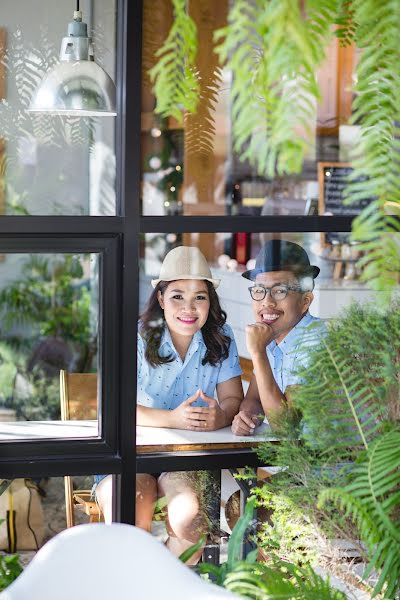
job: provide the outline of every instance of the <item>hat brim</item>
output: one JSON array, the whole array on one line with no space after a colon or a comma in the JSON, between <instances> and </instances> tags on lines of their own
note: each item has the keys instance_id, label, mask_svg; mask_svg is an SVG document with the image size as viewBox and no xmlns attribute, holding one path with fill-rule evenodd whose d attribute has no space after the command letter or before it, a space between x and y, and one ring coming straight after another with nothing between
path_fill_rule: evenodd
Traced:
<instances>
[{"instance_id":1,"label":"hat brim","mask_svg":"<svg viewBox=\"0 0 400 600\"><path fill-rule=\"evenodd\" d=\"M152 279L151 282L152 287L155 288L157 284L163 281L168 282L178 280L207 280L212 284L215 290L220 284L221 279L216 279L198 276L192 275L194 276L186 275L181 275L173 277L167 278Z\"/></svg>"},{"instance_id":2,"label":"hat brim","mask_svg":"<svg viewBox=\"0 0 400 600\"><path fill-rule=\"evenodd\" d=\"M267 269L253 269L246 271L242 273L242 277L254 281L259 274L267 272L280 271L288 271L292 272L296 274L307 276L311 276L315 279L320 273L320 268L314 265L310 265L310 267L294 266L291 268L287 266L272 266Z\"/></svg>"}]
</instances>

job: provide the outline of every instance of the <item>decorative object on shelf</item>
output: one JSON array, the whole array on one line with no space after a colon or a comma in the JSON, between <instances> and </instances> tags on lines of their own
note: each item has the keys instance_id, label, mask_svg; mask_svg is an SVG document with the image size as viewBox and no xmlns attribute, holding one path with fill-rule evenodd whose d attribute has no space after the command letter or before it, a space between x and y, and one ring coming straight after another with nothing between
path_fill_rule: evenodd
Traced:
<instances>
[{"instance_id":1,"label":"decorative object on shelf","mask_svg":"<svg viewBox=\"0 0 400 600\"><path fill-rule=\"evenodd\" d=\"M231 260L230 256L226 254L223 254L218 257L217 262L220 268L225 269L227 268L227 263Z\"/></svg>"},{"instance_id":2,"label":"decorative object on shelf","mask_svg":"<svg viewBox=\"0 0 400 600\"><path fill-rule=\"evenodd\" d=\"M82 13L79 9L79 0L77 0L76 10L74 12L73 19L68 25L68 35L62 39L59 59L61 61L47 73L33 96L29 110L31 112L43 112L61 115L88 116L116 116L116 95L115 86L111 78L99 65L94 62L93 49L87 30L87 24L82 21Z\"/></svg>"},{"instance_id":3,"label":"decorative object on shelf","mask_svg":"<svg viewBox=\"0 0 400 600\"><path fill-rule=\"evenodd\" d=\"M255 258L252 258L248 260L246 264L246 270L253 270L255 268L256 260Z\"/></svg>"},{"instance_id":4,"label":"decorative object on shelf","mask_svg":"<svg viewBox=\"0 0 400 600\"><path fill-rule=\"evenodd\" d=\"M237 260L232 258L227 263L226 267L228 271L232 271L232 272L237 270L238 264L239 264Z\"/></svg>"},{"instance_id":5,"label":"decorative object on shelf","mask_svg":"<svg viewBox=\"0 0 400 600\"><path fill-rule=\"evenodd\" d=\"M317 244L313 244L313 252L322 259L332 263L333 266L332 279L337 280L342 278L346 280L353 280L359 278L361 272L356 264L363 254L361 250L361 244L355 241L348 241L347 236L342 239L333 238L330 242L323 245Z\"/></svg>"},{"instance_id":6,"label":"decorative object on shelf","mask_svg":"<svg viewBox=\"0 0 400 600\"><path fill-rule=\"evenodd\" d=\"M236 251L235 255L236 259L239 264L245 265L248 260L249 260L251 251L251 233L245 232L239 232L234 234L235 238L235 245Z\"/></svg>"}]
</instances>

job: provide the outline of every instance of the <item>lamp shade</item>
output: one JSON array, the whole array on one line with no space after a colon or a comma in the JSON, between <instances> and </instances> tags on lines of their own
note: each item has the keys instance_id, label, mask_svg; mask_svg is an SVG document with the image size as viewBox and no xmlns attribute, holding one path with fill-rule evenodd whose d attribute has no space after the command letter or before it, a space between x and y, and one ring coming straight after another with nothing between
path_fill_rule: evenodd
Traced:
<instances>
[{"instance_id":1,"label":"lamp shade","mask_svg":"<svg viewBox=\"0 0 400 600\"><path fill-rule=\"evenodd\" d=\"M29 108L29 112L43 112L64 115L87 116L116 116L116 98L115 85L107 73L93 61L93 50L87 32L87 25L82 20L82 11L75 11L73 20L68 24L68 35L61 40L60 62L45 75L38 88L34 94Z\"/></svg>"},{"instance_id":2,"label":"lamp shade","mask_svg":"<svg viewBox=\"0 0 400 600\"><path fill-rule=\"evenodd\" d=\"M29 110L31 112L46 112L54 114L85 116L116 116L115 101L115 87L113 81L103 69L93 61L85 60L71 62L60 62L47 73L33 96Z\"/></svg>"}]
</instances>

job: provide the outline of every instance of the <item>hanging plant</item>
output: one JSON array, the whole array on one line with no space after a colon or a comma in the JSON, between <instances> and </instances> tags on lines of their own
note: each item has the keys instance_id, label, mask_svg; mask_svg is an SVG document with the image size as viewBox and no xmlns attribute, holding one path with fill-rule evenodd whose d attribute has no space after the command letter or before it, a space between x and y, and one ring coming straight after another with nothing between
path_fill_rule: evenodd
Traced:
<instances>
[{"instance_id":1,"label":"hanging plant","mask_svg":"<svg viewBox=\"0 0 400 600\"><path fill-rule=\"evenodd\" d=\"M400 3L396 0L287 0L254 1L234 0L231 4L226 27L215 32L220 67L227 67L232 73L231 106L233 146L241 160L248 160L262 177L301 172L304 156L311 139L316 107L321 95L316 74L325 57L327 47L335 34L343 45L354 43L363 51L356 70L356 78L353 122L361 126L361 135L355 154L353 179L348 190L348 202L373 199L354 222L353 237L361 242L363 278L378 289L391 288L399 282L400 264L399 216L400 212L399 112L400 108L400 45L398 41L400 25ZM182 120L183 111L196 113L200 87L196 76L195 61L197 50L196 26L188 14L186 0L173 0L175 18L169 35L159 52L159 61L151 71L157 103L156 112ZM205 119L205 127L210 128L209 119Z\"/></svg>"}]
</instances>

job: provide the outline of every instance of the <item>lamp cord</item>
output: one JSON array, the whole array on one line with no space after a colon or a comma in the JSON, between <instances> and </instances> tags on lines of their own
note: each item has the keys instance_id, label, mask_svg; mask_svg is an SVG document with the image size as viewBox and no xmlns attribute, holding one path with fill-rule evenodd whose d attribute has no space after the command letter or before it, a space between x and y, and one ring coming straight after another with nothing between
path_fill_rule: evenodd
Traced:
<instances>
[{"instance_id":1,"label":"lamp cord","mask_svg":"<svg viewBox=\"0 0 400 600\"><path fill-rule=\"evenodd\" d=\"M80 5L79 0L77 0L76 3L76 10L79 11L80 9L79 5L79 3Z\"/></svg>"}]
</instances>

